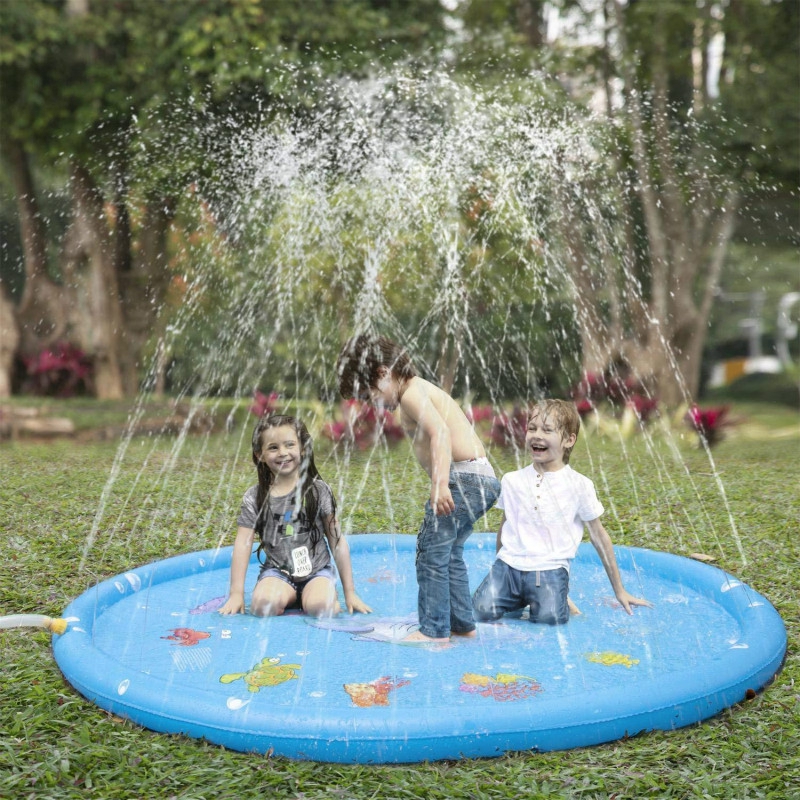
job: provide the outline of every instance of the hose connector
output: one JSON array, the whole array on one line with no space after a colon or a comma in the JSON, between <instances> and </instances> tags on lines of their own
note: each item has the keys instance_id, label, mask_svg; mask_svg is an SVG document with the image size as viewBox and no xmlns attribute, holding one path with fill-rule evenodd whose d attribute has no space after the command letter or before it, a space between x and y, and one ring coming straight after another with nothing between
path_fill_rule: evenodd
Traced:
<instances>
[{"instance_id":1,"label":"hose connector","mask_svg":"<svg viewBox=\"0 0 800 800\"><path fill-rule=\"evenodd\" d=\"M61 635L67 630L68 620L61 618L52 618L48 616L37 614L15 614L0 617L0 629L7 629L29 627L43 628L55 634Z\"/></svg>"}]
</instances>

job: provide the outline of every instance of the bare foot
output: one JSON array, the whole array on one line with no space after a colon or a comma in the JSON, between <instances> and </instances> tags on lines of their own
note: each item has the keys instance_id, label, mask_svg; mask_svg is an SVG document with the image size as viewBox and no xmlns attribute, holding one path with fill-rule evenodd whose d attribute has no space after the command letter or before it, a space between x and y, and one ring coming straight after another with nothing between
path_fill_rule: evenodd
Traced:
<instances>
[{"instance_id":1,"label":"bare foot","mask_svg":"<svg viewBox=\"0 0 800 800\"><path fill-rule=\"evenodd\" d=\"M473 630L465 632L451 632L451 637L468 638L474 638L477 636L477 632L474 628Z\"/></svg>"},{"instance_id":2,"label":"bare foot","mask_svg":"<svg viewBox=\"0 0 800 800\"><path fill-rule=\"evenodd\" d=\"M449 638L437 638L429 637L422 633L421 631L417 630L400 640L399 643L419 644L434 643L445 643L449 642Z\"/></svg>"}]
</instances>

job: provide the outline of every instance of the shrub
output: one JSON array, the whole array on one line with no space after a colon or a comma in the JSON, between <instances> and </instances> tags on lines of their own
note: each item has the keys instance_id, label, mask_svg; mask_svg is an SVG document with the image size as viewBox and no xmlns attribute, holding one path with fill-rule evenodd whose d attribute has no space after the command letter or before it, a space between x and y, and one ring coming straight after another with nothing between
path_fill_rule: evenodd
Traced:
<instances>
[{"instance_id":1,"label":"shrub","mask_svg":"<svg viewBox=\"0 0 800 800\"><path fill-rule=\"evenodd\" d=\"M91 361L81 349L68 342L59 342L49 348L44 349L34 356L23 359L26 375L23 388L24 392L44 396L69 397L79 394L87 394L90 390L93 371Z\"/></svg>"},{"instance_id":2,"label":"shrub","mask_svg":"<svg viewBox=\"0 0 800 800\"><path fill-rule=\"evenodd\" d=\"M384 409L381 413L371 405L354 400L348 400L341 403L342 419L326 423L322 428L321 434L334 442L344 442L363 450L380 442L393 444L401 440L404 435L402 427L398 425L393 415Z\"/></svg>"},{"instance_id":3,"label":"shrub","mask_svg":"<svg viewBox=\"0 0 800 800\"><path fill-rule=\"evenodd\" d=\"M274 391L266 395L258 390L254 391L254 399L249 411L259 417L274 413L277 407L277 402L280 397L278 393Z\"/></svg>"},{"instance_id":4,"label":"shrub","mask_svg":"<svg viewBox=\"0 0 800 800\"><path fill-rule=\"evenodd\" d=\"M571 388L570 395L582 417L598 409L602 404L606 404L614 414L624 414L626 409L630 409L641 424L645 423L658 413L658 400L649 393L641 381L632 376L623 377L616 374L585 373L584 378Z\"/></svg>"},{"instance_id":5,"label":"shrub","mask_svg":"<svg viewBox=\"0 0 800 800\"><path fill-rule=\"evenodd\" d=\"M729 406L721 406L703 409L694 404L686 413L686 421L698 434L701 440L712 446L720 441L724 436L725 428L733 423L728 419Z\"/></svg>"},{"instance_id":6,"label":"shrub","mask_svg":"<svg viewBox=\"0 0 800 800\"><path fill-rule=\"evenodd\" d=\"M527 431L528 415L527 409L516 405L510 413L501 411L494 416L489 436L491 443L498 446L507 447L511 446L520 447L524 446Z\"/></svg>"}]
</instances>

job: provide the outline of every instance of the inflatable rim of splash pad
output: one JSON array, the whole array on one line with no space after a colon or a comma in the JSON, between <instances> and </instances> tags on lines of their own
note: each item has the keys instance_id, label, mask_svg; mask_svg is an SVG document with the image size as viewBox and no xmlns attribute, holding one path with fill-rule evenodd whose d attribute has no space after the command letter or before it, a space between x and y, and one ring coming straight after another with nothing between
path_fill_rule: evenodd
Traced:
<instances>
[{"instance_id":1,"label":"inflatable rim of splash pad","mask_svg":"<svg viewBox=\"0 0 800 800\"><path fill-rule=\"evenodd\" d=\"M631 688L620 682L587 698L569 696L535 720L527 710L516 714L511 703L495 703L482 715L448 706L446 714L424 713L413 707L402 713L390 706L385 714L364 716L364 709L354 708L349 715L334 707L328 714L268 710L232 721L230 709L219 698L219 689L164 692L165 681L157 675L133 670L93 645L93 630L105 611L124 598L157 585L212 570L229 569L232 547L183 554L140 567L99 583L74 600L62 615L71 622L65 634L53 636L53 654L64 676L77 691L99 707L155 731L201 738L236 751L268 753L293 759L338 763L412 763L447 759L495 757L507 752L564 750L604 743L654 730L670 730L706 720L770 684L782 666L787 646L786 630L780 615L765 597L723 570L685 557L641 548L615 547L620 570L632 569L678 583L720 605L739 624L742 633L726 658L712 660L704 670L693 668L642 681ZM413 563L416 536L397 534L356 534L348 537L356 576L359 553L392 549ZM473 534L466 547L494 547L495 534ZM596 569L603 570L590 544L581 544L577 559L597 560ZM394 643L381 647L412 649Z\"/></svg>"}]
</instances>

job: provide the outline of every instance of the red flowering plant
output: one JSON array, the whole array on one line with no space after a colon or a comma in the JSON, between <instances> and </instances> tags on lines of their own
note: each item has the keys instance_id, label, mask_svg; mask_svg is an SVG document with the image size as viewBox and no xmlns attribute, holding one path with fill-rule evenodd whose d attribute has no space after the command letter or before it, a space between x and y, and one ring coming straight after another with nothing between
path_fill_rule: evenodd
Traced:
<instances>
[{"instance_id":1,"label":"red flowering plant","mask_svg":"<svg viewBox=\"0 0 800 800\"><path fill-rule=\"evenodd\" d=\"M88 356L78 347L68 342L59 342L49 348L45 348L36 355L23 359L27 376L24 388L34 394L61 397L68 397L89 391L92 375L92 364Z\"/></svg>"},{"instance_id":2,"label":"red flowering plant","mask_svg":"<svg viewBox=\"0 0 800 800\"><path fill-rule=\"evenodd\" d=\"M277 402L281 396L277 392L273 391L266 395L258 390L255 390L253 397L253 404L249 407L250 412L260 418L260 417L274 413L277 407Z\"/></svg>"},{"instance_id":3,"label":"red flowering plant","mask_svg":"<svg viewBox=\"0 0 800 800\"><path fill-rule=\"evenodd\" d=\"M582 419L595 410L595 406L593 402L587 398L574 399L575 406Z\"/></svg>"},{"instance_id":4,"label":"red flowering plant","mask_svg":"<svg viewBox=\"0 0 800 800\"><path fill-rule=\"evenodd\" d=\"M571 388L570 395L582 417L596 409L597 405L606 398L607 392L606 382L601 374L587 372L580 381Z\"/></svg>"},{"instance_id":5,"label":"red flowering plant","mask_svg":"<svg viewBox=\"0 0 800 800\"><path fill-rule=\"evenodd\" d=\"M528 410L519 406L515 406L510 413L503 411L496 413L492 420L492 424L489 434L489 438L492 444L504 447L524 447L528 421Z\"/></svg>"},{"instance_id":6,"label":"red flowering plant","mask_svg":"<svg viewBox=\"0 0 800 800\"><path fill-rule=\"evenodd\" d=\"M650 397L643 394L634 394L628 398L626 406L631 408L640 422L645 423L658 412L658 402L656 398Z\"/></svg>"},{"instance_id":7,"label":"red flowering plant","mask_svg":"<svg viewBox=\"0 0 800 800\"><path fill-rule=\"evenodd\" d=\"M321 434L335 443L343 442L361 449L366 449L382 442L393 444L401 440L404 435L403 429L388 410L379 411L371 405L354 400L345 400L341 405L342 419L324 423Z\"/></svg>"},{"instance_id":8,"label":"red flowering plant","mask_svg":"<svg viewBox=\"0 0 800 800\"><path fill-rule=\"evenodd\" d=\"M729 406L720 406L702 409L694 403L687 412L685 418L690 427L694 429L700 438L701 444L705 442L711 447L724 438L725 429L733 423L728 417Z\"/></svg>"},{"instance_id":9,"label":"red flowering plant","mask_svg":"<svg viewBox=\"0 0 800 800\"><path fill-rule=\"evenodd\" d=\"M604 405L610 408L613 415L622 414L625 418L632 414L640 424L644 424L658 414L658 400L650 395L642 382L633 376L623 377L617 374L585 373L581 381L574 385L569 392L581 417L585 417Z\"/></svg>"}]
</instances>

